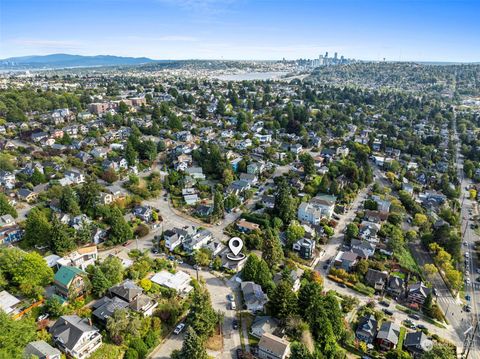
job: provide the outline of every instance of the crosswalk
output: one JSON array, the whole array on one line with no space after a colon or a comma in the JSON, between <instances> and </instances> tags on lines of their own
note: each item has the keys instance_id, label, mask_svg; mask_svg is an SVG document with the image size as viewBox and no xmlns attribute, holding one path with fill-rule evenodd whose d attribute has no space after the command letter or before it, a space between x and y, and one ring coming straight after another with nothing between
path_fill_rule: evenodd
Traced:
<instances>
[{"instance_id":1,"label":"crosswalk","mask_svg":"<svg viewBox=\"0 0 480 359\"><path fill-rule=\"evenodd\" d=\"M451 296L445 297L442 296L437 298L437 301L446 304L458 304L458 302L452 297Z\"/></svg>"}]
</instances>

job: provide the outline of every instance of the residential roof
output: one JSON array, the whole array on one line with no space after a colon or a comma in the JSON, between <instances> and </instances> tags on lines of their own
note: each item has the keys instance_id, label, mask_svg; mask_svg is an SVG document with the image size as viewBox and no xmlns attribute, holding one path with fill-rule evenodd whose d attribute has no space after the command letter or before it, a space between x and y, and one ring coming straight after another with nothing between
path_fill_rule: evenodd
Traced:
<instances>
[{"instance_id":1,"label":"residential roof","mask_svg":"<svg viewBox=\"0 0 480 359\"><path fill-rule=\"evenodd\" d=\"M78 275L85 275L86 273L78 268L69 266L62 266L56 273L53 280L67 287L72 280Z\"/></svg>"},{"instance_id":2,"label":"residential roof","mask_svg":"<svg viewBox=\"0 0 480 359\"><path fill-rule=\"evenodd\" d=\"M383 322L377 335L377 339L387 340L392 343L396 345L398 342L400 332L400 328L399 325L393 322L385 321L387 322Z\"/></svg>"},{"instance_id":3,"label":"residential roof","mask_svg":"<svg viewBox=\"0 0 480 359\"><path fill-rule=\"evenodd\" d=\"M61 352L43 340L38 340L40 341L36 341L28 343L24 351L24 357L29 358L33 356L40 358L40 359L52 357L56 355L59 356L61 355Z\"/></svg>"},{"instance_id":4,"label":"residential roof","mask_svg":"<svg viewBox=\"0 0 480 359\"><path fill-rule=\"evenodd\" d=\"M117 297L112 298L104 297L99 300L93 305L94 310L92 313L93 315L101 320L106 320L107 318L112 316L115 310L127 308L129 305L129 303Z\"/></svg>"},{"instance_id":5,"label":"residential roof","mask_svg":"<svg viewBox=\"0 0 480 359\"><path fill-rule=\"evenodd\" d=\"M99 330L95 327L90 325L88 319L84 318L83 319L76 315L71 315L69 316L61 316L54 324L50 329L50 332L55 341L62 343L65 347L69 349L73 349L84 333L95 331Z\"/></svg>"},{"instance_id":6,"label":"residential roof","mask_svg":"<svg viewBox=\"0 0 480 359\"><path fill-rule=\"evenodd\" d=\"M431 350L433 345L432 341L428 339L427 335L421 331L415 332L410 332L406 334L403 344L404 348L408 350L409 349L415 351L427 351Z\"/></svg>"},{"instance_id":7,"label":"residential roof","mask_svg":"<svg viewBox=\"0 0 480 359\"><path fill-rule=\"evenodd\" d=\"M259 348L265 349L279 357L283 357L288 349L290 344L287 340L278 337L272 334L268 333L264 333L261 338L258 344Z\"/></svg>"},{"instance_id":8,"label":"residential roof","mask_svg":"<svg viewBox=\"0 0 480 359\"><path fill-rule=\"evenodd\" d=\"M133 281L129 280L125 280L125 281L114 287L110 288L109 292L129 302L130 302L138 295L143 293L143 289L135 284Z\"/></svg>"},{"instance_id":9,"label":"residential roof","mask_svg":"<svg viewBox=\"0 0 480 359\"><path fill-rule=\"evenodd\" d=\"M4 290L0 292L0 309L2 309L5 313L9 314L13 311L13 307L20 303L20 300L6 291Z\"/></svg>"}]
</instances>

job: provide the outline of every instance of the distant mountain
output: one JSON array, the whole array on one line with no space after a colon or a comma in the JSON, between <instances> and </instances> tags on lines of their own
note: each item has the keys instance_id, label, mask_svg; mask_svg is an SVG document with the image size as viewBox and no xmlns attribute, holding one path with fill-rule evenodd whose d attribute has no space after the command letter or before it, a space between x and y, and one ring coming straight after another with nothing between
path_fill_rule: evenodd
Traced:
<instances>
[{"instance_id":1,"label":"distant mountain","mask_svg":"<svg viewBox=\"0 0 480 359\"><path fill-rule=\"evenodd\" d=\"M126 65L136 65L155 62L157 61L149 58L143 57L136 58L132 57L125 57L106 55L88 56L65 54L50 54L52 55L14 57L0 60L0 69L9 69L13 70L18 69L49 69L75 67L111 66Z\"/></svg>"}]
</instances>

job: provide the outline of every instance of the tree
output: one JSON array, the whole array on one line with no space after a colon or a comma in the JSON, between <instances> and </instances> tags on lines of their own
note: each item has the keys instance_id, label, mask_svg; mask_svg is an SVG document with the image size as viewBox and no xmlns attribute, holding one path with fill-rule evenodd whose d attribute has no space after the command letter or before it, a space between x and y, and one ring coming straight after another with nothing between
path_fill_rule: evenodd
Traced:
<instances>
[{"instance_id":1,"label":"tree","mask_svg":"<svg viewBox=\"0 0 480 359\"><path fill-rule=\"evenodd\" d=\"M223 184L226 186L230 185L233 182L234 178L233 171L229 168L225 168L223 171L222 177L223 179Z\"/></svg>"},{"instance_id":2,"label":"tree","mask_svg":"<svg viewBox=\"0 0 480 359\"><path fill-rule=\"evenodd\" d=\"M110 226L109 237L109 241L113 244L120 244L124 243L129 240L133 237L133 231L129 224L125 220L121 211L118 207L115 206L111 208L107 221Z\"/></svg>"},{"instance_id":3,"label":"tree","mask_svg":"<svg viewBox=\"0 0 480 359\"><path fill-rule=\"evenodd\" d=\"M432 295L430 292L425 299L425 300L422 307L423 312L428 315L431 316L432 308L433 304L433 300Z\"/></svg>"},{"instance_id":4,"label":"tree","mask_svg":"<svg viewBox=\"0 0 480 359\"><path fill-rule=\"evenodd\" d=\"M46 300L44 309L46 313L48 313L51 317L56 318L57 318L61 316L65 313L65 310L62 303L58 298L59 297L52 296L52 297Z\"/></svg>"},{"instance_id":5,"label":"tree","mask_svg":"<svg viewBox=\"0 0 480 359\"><path fill-rule=\"evenodd\" d=\"M283 250L280 241L278 237L271 229L267 229L263 242L262 251L262 257L268 265L271 268L275 267L283 258Z\"/></svg>"},{"instance_id":6,"label":"tree","mask_svg":"<svg viewBox=\"0 0 480 359\"><path fill-rule=\"evenodd\" d=\"M62 192L59 201L60 209L63 211L75 216L81 214L77 196L75 192L73 191L71 187L67 186L63 186L65 187L62 187Z\"/></svg>"},{"instance_id":7,"label":"tree","mask_svg":"<svg viewBox=\"0 0 480 359\"><path fill-rule=\"evenodd\" d=\"M284 224L288 224L295 216L295 203L293 198L291 194L290 188L287 183L283 178L278 185L278 189L277 193L275 197L274 213L282 220Z\"/></svg>"},{"instance_id":8,"label":"tree","mask_svg":"<svg viewBox=\"0 0 480 359\"><path fill-rule=\"evenodd\" d=\"M130 321L128 317L128 313L126 309L118 309L114 311L112 316L107 318L106 328L109 335L113 342L118 345L122 344L124 337L126 331L130 323Z\"/></svg>"},{"instance_id":9,"label":"tree","mask_svg":"<svg viewBox=\"0 0 480 359\"><path fill-rule=\"evenodd\" d=\"M35 168L31 176L30 177L30 182L35 186L46 182L46 179L44 174L37 168Z\"/></svg>"},{"instance_id":10,"label":"tree","mask_svg":"<svg viewBox=\"0 0 480 359\"><path fill-rule=\"evenodd\" d=\"M307 283L302 283L302 287L301 285L298 296L298 304L299 314L305 319L307 319L309 315L309 309L313 302L314 298L320 296L322 291L322 286L318 283L310 281L305 282Z\"/></svg>"},{"instance_id":11,"label":"tree","mask_svg":"<svg viewBox=\"0 0 480 359\"><path fill-rule=\"evenodd\" d=\"M172 359L182 359L187 358L204 359L209 358L204 345L204 342L201 337L197 335L196 331L192 327L188 327L187 330L185 339L183 342L182 347L180 351L175 351L171 354Z\"/></svg>"},{"instance_id":12,"label":"tree","mask_svg":"<svg viewBox=\"0 0 480 359\"><path fill-rule=\"evenodd\" d=\"M95 267L93 271L91 279L92 289L93 294L97 297L101 297L105 295L108 290L111 286L111 284L109 280L108 280L103 272L99 267Z\"/></svg>"},{"instance_id":13,"label":"tree","mask_svg":"<svg viewBox=\"0 0 480 359\"><path fill-rule=\"evenodd\" d=\"M9 214L13 217L16 218L18 217L18 214L15 208L9 202L8 198L2 193L0 193L0 216L4 215Z\"/></svg>"},{"instance_id":14,"label":"tree","mask_svg":"<svg viewBox=\"0 0 480 359\"><path fill-rule=\"evenodd\" d=\"M255 281L256 277L257 277L257 273L260 260L255 254L252 253L248 256L242 271L242 280L245 281Z\"/></svg>"},{"instance_id":15,"label":"tree","mask_svg":"<svg viewBox=\"0 0 480 359\"><path fill-rule=\"evenodd\" d=\"M50 236L50 247L56 254L63 255L71 251L75 248L74 236L72 234L71 228L61 222L56 215L53 215L52 218Z\"/></svg>"},{"instance_id":16,"label":"tree","mask_svg":"<svg viewBox=\"0 0 480 359\"><path fill-rule=\"evenodd\" d=\"M189 313L186 320L188 324L203 341L212 335L218 322L218 317L212 306L209 292L205 288L202 284L196 283L193 294Z\"/></svg>"},{"instance_id":17,"label":"tree","mask_svg":"<svg viewBox=\"0 0 480 359\"><path fill-rule=\"evenodd\" d=\"M288 247L290 248L293 243L302 238L305 234L305 230L303 226L297 221L293 220L290 224L287 229L286 234L288 241Z\"/></svg>"},{"instance_id":18,"label":"tree","mask_svg":"<svg viewBox=\"0 0 480 359\"><path fill-rule=\"evenodd\" d=\"M141 359L147 358L146 357L148 353L148 348L145 343L141 338L132 338L129 344L129 347L135 349L135 350L138 354L138 358Z\"/></svg>"},{"instance_id":19,"label":"tree","mask_svg":"<svg viewBox=\"0 0 480 359\"><path fill-rule=\"evenodd\" d=\"M446 344L435 344L432 349L432 350L421 355L421 359L453 359L457 358L454 348L449 346Z\"/></svg>"},{"instance_id":20,"label":"tree","mask_svg":"<svg viewBox=\"0 0 480 359\"><path fill-rule=\"evenodd\" d=\"M291 353L289 357L291 359L316 359L304 344L298 342L294 342L291 346Z\"/></svg>"},{"instance_id":21,"label":"tree","mask_svg":"<svg viewBox=\"0 0 480 359\"><path fill-rule=\"evenodd\" d=\"M295 314L297 307L297 298L295 294L292 289L292 285L288 281L282 280L276 287L273 295L271 299L270 304L272 311L275 316L281 320L285 321L289 315Z\"/></svg>"},{"instance_id":22,"label":"tree","mask_svg":"<svg viewBox=\"0 0 480 359\"><path fill-rule=\"evenodd\" d=\"M349 223L346 227L345 236L349 239L357 238L359 235L359 230L358 226L354 223Z\"/></svg>"},{"instance_id":23,"label":"tree","mask_svg":"<svg viewBox=\"0 0 480 359\"><path fill-rule=\"evenodd\" d=\"M30 297L40 296L43 292L45 287L53 281L53 271L48 266L42 256L35 252L25 252L16 248L5 248L0 250L0 273L2 273L5 279L10 285L19 289L24 294Z\"/></svg>"},{"instance_id":24,"label":"tree","mask_svg":"<svg viewBox=\"0 0 480 359\"><path fill-rule=\"evenodd\" d=\"M303 153L305 154L301 154L299 157L300 160L303 165L305 175L313 175L315 172L315 163L312 157L309 153Z\"/></svg>"},{"instance_id":25,"label":"tree","mask_svg":"<svg viewBox=\"0 0 480 359\"><path fill-rule=\"evenodd\" d=\"M51 226L45 213L37 207L33 207L28 214L25 226L24 240L31 246L37 245L40 246L45 246L50 244L50 238Z\"/></svg>"},{"instance_id":26,"label":"tree","mask_svg":"<svg viewBox=\"0 0 480 359\"><path fill-rule=\"evenodd\" d=\"M388 352L385 357L387 359L410 359L412 358L411 355L407 352L400 349L396 349Z\"/></svg>"},{"instance_id":27,"label":"tree","mask_svg":"<svg viewBox=\"0 0 480 359\"><path fill-rule=\"evenodd\" d=\"M79 197L79 202L81 209L85 212L93 212L100 192L100 186L93 177L88 177L86 181L78 191Z\"/></svg>"},{"instance_id":28,"label":"tree","mask_svg":"<svg viewBox=\"0 0 480 359\"><path fill-rule=\"evenodd\" d=\"M125 158L127 161L129 166L133 166L136 165L138 158L138 153L135 149L134 145L129 141L128 140L125 149Z\"/></svg>"},{"instance_id":29,"label":"tree","mask_svg":"<svg viewBox=\"0 0 480 359\"><path fill-rule=\"evenodd\" d=\"M0 310L0 358L22 358L24 349L29 342L36 340L37 337L36 332L36 326L34 320L31 318L23 318L20 320L15 320L9 315L2 310Z\"/></svg>"},{"instance_id":30,"label":"tree","mask_svg":"<svg viewBox=\"0 0 480 359\"><path fill-rule=\"evenodd\" d=\"M223 218L225 210L224 205L224 197L222 192L217 190L216 190L214 194L214 198L213 215L216 218Z\"/></svg>"},{"instance_id":31,"label":"tree","mask_svg":"<svg viewBox=\"0 0 480 359\"><path fill-rule=\"evenodd\" d=\"M423 267L424 271L427 275L428 277L432 277L434 274L438 273L438 269L437 268L434 264L428 263L426 263Z\"/></svg>"},{"instance_id":32,"label":"tree","mask_svg":"<svg viewBox=\"0 0 480 359\"><path fill-rule=\"evenodd\" d=\"M108 256L99 266L99 267L109 282L110 282L111 286L115 285L119 283L123 280L123 271L124 273L123 265L120 259L116 257Z\"/></svg>"},{"instance_id":33,"label":"tree","mask_svg":"<svg viewBox=\"0 0 480 359\"><path fill-rule=\"evenodd\" d=\"M414 217L413 223L417 226L421 227L421 226L425 225L428 221L428 217L425 215L421 213L416 213Z\"/></svg>"},{"instance_id":34,"label":"tree","mask_svg":"<svg viewBox=\"0 0 480 359\"><path fill-rule=\"evenodd\" d=\"M205 266L209 265L210 261L211 261L212 255L211 251L207 248L202 247L198 250L195 251L194 256L195 263L201 266Z\"/></svg>"},{"instance_id":35,"label":"tree","mask_svg":"<svg viewBox=\"0 0 480 359\"><path fill-rule=\"evenodd\" d=\"M357 263L356 270L357 273L362 273L360 274L365 275L367 272L369 268L369 264L367 260L363 260L363 259Z\"/></svg>"},{"instance_id":36,"label":"tree","mask_svg":"<svg viewBox=\"0 0 480 359\"><path fill-rule=\"evenodd\" d=\"M104 171L102 175L102 179L111 184L111 183L115 182L119 179L117 174L115 170L111 167Z\"/></svg>"}]
</instances>

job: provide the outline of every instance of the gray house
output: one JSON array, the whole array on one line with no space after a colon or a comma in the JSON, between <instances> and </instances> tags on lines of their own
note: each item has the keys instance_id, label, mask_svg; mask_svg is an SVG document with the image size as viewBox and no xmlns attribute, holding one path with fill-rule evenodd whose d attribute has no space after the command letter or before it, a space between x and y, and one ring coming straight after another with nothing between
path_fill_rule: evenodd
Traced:
<instances>
[{"instance_id":1,"label":"gray house","mask_svg":"<svg viewBox=\"0 0 480 359\"><path fill-rule=\"evenodd\" d=\"M377 333L377 325L378 325L377 321L373 315L369 315L360 319L355 334L358 339L365 342L365 343L370 344L374 341Z\"/></svg>"}]
</instances>

